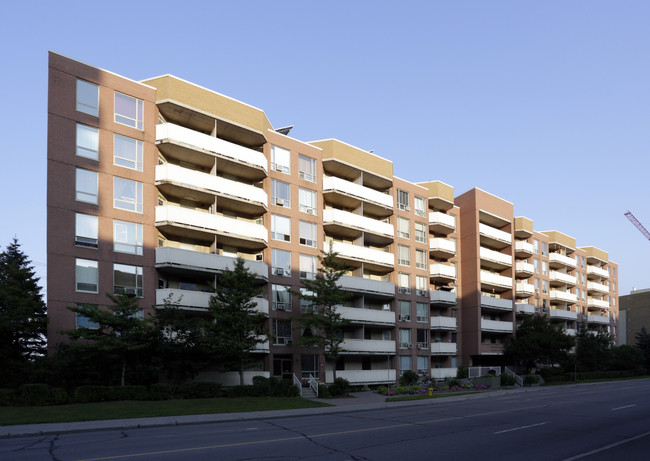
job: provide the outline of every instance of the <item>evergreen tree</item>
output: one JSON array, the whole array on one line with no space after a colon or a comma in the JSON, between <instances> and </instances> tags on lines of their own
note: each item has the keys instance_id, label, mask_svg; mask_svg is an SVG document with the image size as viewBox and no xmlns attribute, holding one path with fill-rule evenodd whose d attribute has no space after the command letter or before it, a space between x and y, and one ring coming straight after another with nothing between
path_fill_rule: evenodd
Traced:
<instances>
[{"instance_id":1,"label":"evergreen tree","mask_svg":"<svg viewBox=\"0 0 650 461\"><path fill-rule=\"evenodd\" d=\"M244 370L255 361L251 353L258 344L270 336L264 330L266 316L254 308L258 305L253 299L263 293L263 288L255 285L255 275L249 271L242 258L236 258L233 270L227 268L219 277L214 296L210 300L209 309L213 322L206 324L208 345L225 368L238 371L241 386L244 382Z\"/></svg>"},{"instance_id":2,"label":"evergreen tree","mask_svg":"<svg viewBox=\"0 0 650 461\"><path fill-rule=\"evenodd\" d=\"M323 351L326 361L330 363L333 373L333 378L336 382L336 364L341 354L345 349L341 346L344 340L343 329L349 322L336 309L350 297L349 293L343 291L337 283L342 276L349 270L347 266L336 261L337 254L330 243L330 249L319 258L320 268L314 279L307 279L301 281L306 290L302 292L291 292L295 295L311 304L311 308L300 316L301 329L309 330L312 334L301 336L300 344L306 346L317 346Z\"/></svg>"},{"instance_id":3,"label":"evergreen tree","mask_svg":"<svg viewBox=\"0 0 650 461\"><path fill-rule=\"evenodd\" d=\"M578 371L585 372L604 370L607 369L611 359L613 339L611 334L601 331L596 334L592 334L583 326L579 331L576 338L576 359Z\"/></svg>"},{"instance_id":4,"label":"evergreen tree","mask_svg":"<svg viewBox=\"0 0 650 461\"><path fill-rule=\"evenodd\" d=\"M645 367L647 371L650 371L650 335L647 331L646 327L644 325L640 331L635 334L636 343L636 347L641 350L644 355L645 359Z\"/></svg>"},{"instance_id":5,"label":"evergreen tree","mask_svg":"<svg viewBox=\"0 0 650 461\"><path fill-rule=\"evenodd\" d=\"M8 372L14 368L18 369L37 358L45 356L46 351L46 335L47 325L46 306L43 300L33 266L21 249L19 242L15 238L0 255L0 361L3 365L3 372L6 381Z\"/></svg>"}]
</instances>

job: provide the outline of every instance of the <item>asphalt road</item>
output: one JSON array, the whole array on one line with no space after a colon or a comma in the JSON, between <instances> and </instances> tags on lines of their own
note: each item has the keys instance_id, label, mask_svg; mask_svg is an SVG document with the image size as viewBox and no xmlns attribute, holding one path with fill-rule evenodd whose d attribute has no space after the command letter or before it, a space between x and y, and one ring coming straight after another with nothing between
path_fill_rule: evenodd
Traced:
<instances>
[{"instance_id":1,"label":"asphalt road","mask_svg":"<svg viewBox=\"0 0 650 461\"><path fill-rule=\"evenodd\" d=\"M650 460L650 379L563 388L541 388L537 391L507 394L487 394L472 400L448 401L444 399L428 400L412 406L398 406L388 409L344 413L139 429L98 431L0 440L0 460L177 460L181 459L202 460L490 460Z\"/></svg>"}]
</instances>

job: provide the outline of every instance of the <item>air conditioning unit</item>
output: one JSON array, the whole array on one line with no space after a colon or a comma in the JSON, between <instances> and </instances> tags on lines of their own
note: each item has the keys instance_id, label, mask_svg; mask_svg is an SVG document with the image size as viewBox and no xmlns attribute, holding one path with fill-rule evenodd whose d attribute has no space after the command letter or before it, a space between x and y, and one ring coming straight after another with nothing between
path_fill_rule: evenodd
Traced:
<instances>
[{"instance_id":1,"label":"air conditioning unit","mask_svg":"<svg viewBox=\"0 0 650 461\"><path fill-rule=\"evenodd\" d=\"M290 310L290 305L287 303L276 303L276 310L281 311L286 311Z\"/></svg>"},{"instance_id":2,"label":"air conditioning unit","mask_svg":"<svg viewBox=\"0 0 650 461\"><path fill-rule=\"evenodd\" d=\"M309 214L315 215L315 209L313 208L307 208L306 211Z\"/></svg>"},{"instance_id":3,"label":"air conditioning unit","mask_svg":"<svg viewBox=\"0 0 650 461\"><path fill-rule=\"evenodd\" d=\"M280 199L276 199L275 202L276 205L279 206L284 206L284 201Z\"/></svg>"},{"instance_id":4,"label":"air conditioning unit","mask_svg":"<svg viewBox=\"0 0 650 461\"><path fill-rule=\"evenodd\" d=\"M287 345L291 345L293 344L293 340L292 339L288 339L287 341L286 339L286 343Z\"/></svg>"},{"instance_id":5,"label":"air conditioning unit","mask_svg":"<svg viewBox=\"0 0 650 461\"><path fill-rule=\"evenodd\" d=\"M417 290L417 295L422 296L427 296L428 294L427 290Z\"/></svg>"},{"instance_id":6,"label":"air conditioning unit","mask_svg":"<svg viewBox=\"0 0 650 461\"><path fill-rule=\"evenodd\" d=\"M399 293L408 293L408 291L409 289L405 287L399 287L398 290Z\"/></svg>"},{"instance_id":7,"label":"air conditioning unit","mask_svg":"<svg viewBox=\"0 0 650 461\"><path fill-rule=\"evenodd\" d=\"M307 278L307 272L305 271L300 271L299 273L299 277L305 279L303 278Z\"/></svg>"},{"instance_id":8,"label":"air conditioning unit","mask_svg":"<svg viewBox=\"0 0 650 461\"><path fill-rule=\"evenodd\" d=\"M283 169L282 165L280 165L276 164L275 166L275 170L278 171L282 172L283 170Z\"/></svg>"},{"instance_id":9,"label":"air conditioning unit","mask_svg":"<svg viewBox=\"0 0 650 461\"><path fill-rule=\"evenodd\" d=\"M276 268L275 271L276 275L280 275L283 276L284 274L284 269L280 268Z\"/></svg>"},{"instance_id":10,"label":"air conditioning unit","mask_svg":"<svg viewBox=\"0 0 650 461\"><path fill-rule=\"evenodd\" d=\"M305 179L305 173L303 172L299 172L299 178L301 179Z\"/></svg>"},{"instance_id":11,"label":"air conditioning unit","mask_svg":"<svg viewBox=\"0 0 650 461\"><path fill-rule=\"evenodd\" d=\"M427 345L425 344L418 344L418 349L423 349L423 350L427 349Z\"/></svg>"},{"instance_id":12,"label":"air conditioning unit","mask_svg":"<svg viewBox=\"0 0 650 461\"><path fill-rule=\"evenodd\" d=\"M257 262L258 261L263 261L263 254L256 254L255 258Z\"/></svg>"},{"instance_id":13,"label":"air conditioning unit","mask_svg":"<svg viewBox=\"0 0 650 461\"><path fill-rule=\"evenodd\" d=\"M410 321L410 315L399 315L398 318L401 321Z\"/></svg>"},{"instance_id":14,"label":"air conditioning unit","mask_svg":"<svg viewBox=\"0 0 650 461\"><path fill-rule=\"evenodd\" d=\"M409 207L408 205L404 207L405 212L406 211L410 211L410 205Z\"/></svg>"},{"instance_id":15,"label":"air conditioning unit","mask_svg":"<svg viewBox=\"0 0 650 461\"><path fill-rule=\"evenodd\" d=\"M414 348L413 347L413 344L409 344L408 347L410 349Z\"/></svg>"}]
</instances>

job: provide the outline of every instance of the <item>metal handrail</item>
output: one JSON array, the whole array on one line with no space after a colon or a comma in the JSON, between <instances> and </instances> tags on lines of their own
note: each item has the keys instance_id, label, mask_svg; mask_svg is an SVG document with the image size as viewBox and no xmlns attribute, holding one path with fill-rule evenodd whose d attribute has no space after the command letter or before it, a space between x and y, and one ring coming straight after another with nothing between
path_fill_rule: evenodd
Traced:
<instances>
[{"instance_id":1,"label":"metal handrail","mask_svg":"<svg viewBox=\"0 0 650 461\"><path fill-rule=\"evenodd\" d=\"M299 396L302 397L302 384L301 382L294 373L293 376L293 385L297 387L299 390Z\"/></svg>"},{"instance_id":2,"label":"metal handrail","mask_svg":"<svg viewBox=\"0 0 650 461\"><path fill-rule=\"evenodd\" d=\"M518 375L508 367L506 365L505 370L506 374L513 377L518 385L523 387L523 379L522 377Z\"/></svg>"},{"instance_id":3,"label":"metal handrail","mask_svg":"<svg viewBox=\"0 0 650 461\"><path fill-rule=\"evenodd\" d=\"M318 396L318 382L314 377L314 376L310 374L309 377L309 385L310 387L314 392L317 398Z\"/></svg>"}]
</instances>

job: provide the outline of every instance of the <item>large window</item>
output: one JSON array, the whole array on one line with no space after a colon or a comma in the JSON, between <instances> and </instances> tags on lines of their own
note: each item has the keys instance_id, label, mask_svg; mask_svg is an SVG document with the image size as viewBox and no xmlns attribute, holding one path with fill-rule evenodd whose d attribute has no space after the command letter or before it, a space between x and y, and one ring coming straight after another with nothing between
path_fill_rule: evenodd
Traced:
<instances>
[{"instance_id":1,"label":"large window","mask_svg":"<svg viewBox=\"0 0 650 461\"><path fill-rule=\"evenodd\" d=\"M410 247L408 246L402 245L398 245L398 264L408 266L410 265Z\"/></svg>"},{"instance_id":2,"label":"large window","mask_svg":"<svg viewBox=\"0 0 650 461\"><path fill-rule=\"evenodd\" d=\"M141 130L143 129L143 101L120 93L115 92L114 104L115 106L115 122L119 123Z\"/></svg>"},{"instance_id":3,"label":"large window","mask_svg":"<svg viewBox=\"0 0 650 461\"><path fill-rule=\"evenodd\" d=\"M309 300L300 298L300 312L303 313L310 311L314 311L317 312L317 306L316 306ZM300 291L301 295L308 296L313 296L313 292L308 290L304 288L300 288Z\"/></svg>"},{"instance_id":4,"label":"large window","mask_svg":"<svg viewBox=\"0 0 650 461\"><path fill-rule=\"evenodd\" d=\"M399 290L398 288L399 293L408 294L411 292L410 278L410 274L404 273L399 273L398 276L398 282Z\"/></svg>"},{"instance_id":5,"label":"large window","mask_svg":"<svg viewBox=\"0 0 650 461\"><path fill-rule=\"evenodd\" d=\"M410 211L409 200L409 194L407 191L399 190L398 188L397 193L397 200L398 208L401 210Z\"/></svg>"},{"instance_id":6,"label":"large window","mask_svg":"<svg viewBox=\"0 0 650 461\"><path fill-rule=\"evenodd\" d=\"M94 160L98 160L99 138L99 133L97 128L92 127L80 124L76 124L76 155Z\"/></svg>"},{"instance_id":7,"label":"large window","mask_svg":"<svg viewBox=\"0 0 650 461\"><path fill-rule=\"evenodd\" d=\"M120 209L141 213L143 204L142 193L142 183L117 177L114 177L114 207Z\"/></svg>"},{"instance_id":8,"label":"large window","mask_svg":"<svg viewBox=\"0 0 650 461\"><path fill-rule=\"evenodd\" d=\"M428 320L429 304L428 304L417 302L416 305L416 321L419 322L428 322Z\"/></svg>"},{"instance_id":9,"label":"large window","mask_svg":"<svg viewBox=\"0 0 650 461\"><path fill-rule=\"evenodd\" d=\"M412 357L410 356L400 356L399 358L400 370L400 376L404 374L407 370L408 371L412 370Z\"/></svg>"},{"instance_id":10,"label":"large window","mask_svg":"<svg viewBox=\"0 0 650 461\"><path fill-rule=\"evenodd\" d=\"M427 263L427 252L423 250L416 249L416 255L415 262L416 268L421 269L426 269Z\"/></svg>"},{"instance_id":11,"label":"large window","mask_svg":"<svg viewBox=\"0 0 650 461\"><path fill-rule=\"evenodd\" d=\"M76 200L89 203L96 204L98 203L98 173L93 171L77 168L76 171Z\"/></svg>"},{"instance_id":12,"label":"large window","mask_svg":"<svg viewBox=\"0 0 650 461\"><path fill-rule=\"evenodd\" d=\"M411 305L409 301L404 301L400 300L399 302L398 300L398 320L403 321L410 321L411 319Z\"/></svg>"},{"instance_id":13,"label":"large window","mask_svg":"<svg viewBox=\"0 0 650 461\"><path fill-rule=\"evenodd\" d=\"M76 261L75 275L76 291L81 292L98 293L98 261L82 259L77 258Z\"/></svg>"},{"instance_id":14,"label":"large window","mask_svg":"<svg viewBox=\"0 0 650 461\"><path fill-rule=\"evenodd\" d=\"M273 341L275 345L285 345L292 344L292 337L291 335L292 331L291 320L273 319L272 326L272 330L274 337Z\"/></svg>"},{"instance_id":15,"label":"large window","mask_svg":"<svg viewBox=\"0 0 650 461\"><path fill-rule=\"evenodd\" d=\"M428 296L428 278L426 277L417 275L416 278L416 288L417 290L427 292L425 295Z\"/></svg>"},{"instance_id":16,"label":"large window","mask_svg":"<svg viewBox=\"0 0 650 461\"><path fill-rule=\"evenodd\" d=\"M402 348L412 348L413 346L411 340L411 331L410 329L400 328L399 331L399 347ZM410 370L410 365L409 368Z\"/></svg>"},{"instance_id":17,"label":"large window","mask_svg":"<svg viewBox=\"0 0 650 461\"><path fill-rule=\"evenodd\" d=\"M87 317L79 313L75 313L76 328L82 328L97 329L99 326L97 322L92 321ZM76 304L77 308L90 307L96 307L96 305L82 304Z\"/></svg>"},{"instance_id":18,"label":"large window","mask_svg":"<svg viewBox=\"0 0 650 461\"><path fill-rule=\"evenodd\" d=\"M415 229L415 241L421 243L428 243L426 242L427 232L427 227L424 223L416 222L414 223Z\"/></svg>"},{"instance_id":19,"label":"large window","mask_svg":"<svg viewBox=\"0 0 650 461\"><path fill-rule=\"evenodd\" d=\"M271 167L273 170L282 172L290 175L290 151L286 149L273 145L271 147Z\"/></svg>"},{"instance_id":20,"label":"large window","mask_svg":"<svg viewBox=\"0 0 650 461\"><path fill-rule=\"evenodd\" d=\"M76 110L82 112L95 116L99 116L98 115L99 87L92 83L79 79L77 79L76 88Z\"/></svg>"},{"instance_id":21,"label":"large window","mask_svg":"<svg viewBox=\"0 0 650 461\"><path fill-rule=\"evenodd\" d=\"M301 155L299 155L299 177L312 182L316 182L316 160L312 158Z\"/></svg>"},{"instance_id":22,"label":"large window","mask_svg":"<svg viewBox=\"0 0 650 461\"><path fill-rule=\"evenodd\" d=\"M421 375L427 375L427 377L430 373L428 372L429 368L428 359L430 358L423 356L418 356L417 359L417 373Z\"/></svg>"},{"instance_id":23,"label":"large window","mask_svg":"<svg viewBox=\"0 0 650 461\"><path fill-rule=\"evenodd\" d=\"M280 250L276 249L272 249L272 274L290 277L291 275L291 253L288 251Z\"/></svg>"},{"instance_id":24,"label":"large window","mask_svg":"<svg viewBox=\"0 0 650 461\"><path fill-rule=\"evenodd\" d=\"M96 216L76 213L75 218L75 245L92 248L98 248L98 217Z\"/></svg>"},{"instance_id":25,"label":"large window","mask_svg":"<svg viewBox=\"0 0 650 461\"><path fill-rule=\"evenodd\" d=\"M273 179L275 180L272 180L271 203L276 205L291 208L291 203L290 185L287 183Z\"/></svg>"},{"instance_id":26,"label":"large window","mask_svg":"<svg viewBox=\"0 0 650 461\"><path fill-rule=\"evenodd\" d=\"M399 237L407 239L411 238L410 237L410 222L409 220L404 218L398 217L397 220L398 233Z\"/></svg>"},{"instance_id":27,"label":"large window","mask_svg":"<svg viewBox=\"0 0 650 461\"><path fill-rule=\"evenodd\" d=\"M142 267L120 264L114 264L113 273L114 294L118 294L124 292L141 297L143 296L143 282Z\"/></svg>"},{"instance_id":28,"label":"large window","mask_svg":"<svg viewBox=\"0 0 650 461\"><path fill-rule=\"evenodd\" d=\"M314 215L316 214L317 205L316 204L316 192L311 190L300 188L299 191L299 211Z\"/></svg>"},{"instance_id":29,"label":"large window","mask_svg":"<svg viewBox=\"0 0 650 461\"><path fill-rule=\"evenodd\" d=\"M415 214L419 216L424 217L426 213L426 208L425 201L424 197L414 196L414 210Z\"/></svg>"},{"instance_id":30,"label":"large window","mask_svg":"<svg viewBox=\"0 0 650 461\"><path fill-rule=\"evenodd\" d=\"M282 285L274 284L272 286L272 310L291 311L291 295L289 291L290 287Z\"/></svg>"},{"instance_id":31,"label":"large window","mask_svg":"<svg viewBox=\"0 0 650 461\"><path fill-rule=\"evenodd\" d=\"M429 334L428 336L429 331L424 329L417 329L416 332L416 340L418 349L428 349L428 340Z\"/></svg>"},{"instance_id":32,"label":"large window","mask_svg":"<svg viewBox=\"0 0 650 461\"><path fill-rule=\"evenodd\" d=\"M299 244L313 247L317 247L317 226L315 223L300 221L299 224Z\"/></svg>"},{"instance_id":33,"label":"large window","mask_svg":"<svg viewBox=\"0 0 650 461\"><path fill-rule=\"evenodd\" d=\"M143 255L143 228L142 224L114 220L113 224L114 246L114 251L116 252Z\"/></svg>"},{"instance_id":34,"label":"large window","mask_svg":"<svg viewBox=\"0 0 650 461\"><path fill-rule=\"evenodd\" d=\"M316 275L318 266L318 259L316 256L300 254L300 278L305 279L309 279L314 280Z\"/></svg>"},{"instance_id":35,"label":"large window","mask_svg":"<svg viewBox=\"0 0 650 461\"><path fill-rule=\"evenodd\" d=\"M114 164L120 166L140 171L143 171L143 145L141 141L115 134L114 137Z\"/></svg>"},{"instance_id":36,"label":"large window","mask_svg":"<svg viewBox=\"0 0 650 461\"><path fill-rule=\"evenodd\" d=\"M271 217L271 238L276 240L280 240L288 242L292 241L291 240L291 222L290 218L284 216L272 214Z\"/></svg>"}]
</instances>

